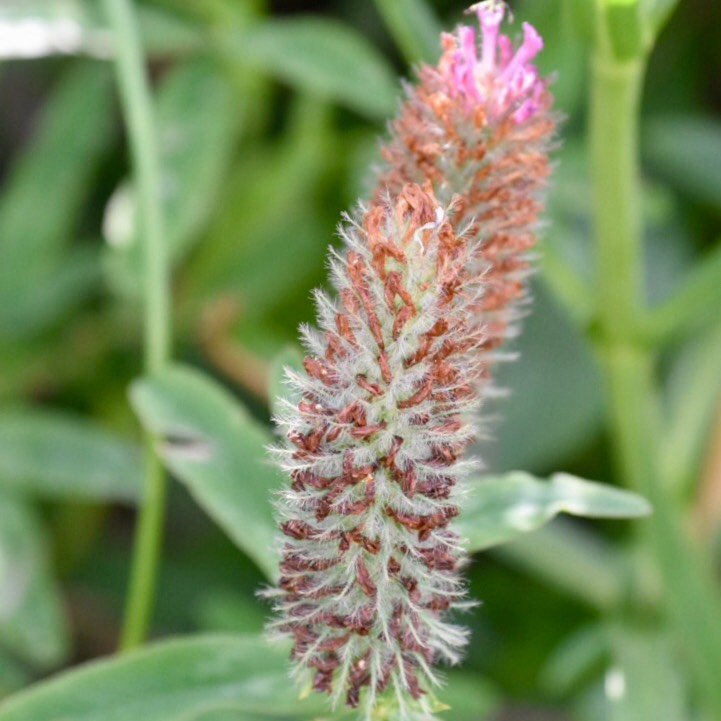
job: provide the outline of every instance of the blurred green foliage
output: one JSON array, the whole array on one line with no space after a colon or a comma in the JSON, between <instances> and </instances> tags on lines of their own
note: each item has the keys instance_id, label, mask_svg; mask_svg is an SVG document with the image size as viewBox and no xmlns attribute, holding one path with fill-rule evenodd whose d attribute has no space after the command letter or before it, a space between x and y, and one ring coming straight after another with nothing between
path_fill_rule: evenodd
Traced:
<instances>
[{"instance_id":1,"label":"blurred green foliage","mask_svg":"<svg viewBox=\"0 0 721 721\"><path fill-rule=\"evenodd\" d=\"M434 53L435 28L460 21L464 3L453 0L300 1L148 0L138 5L157 101L163 201L174 267L175 356L216 377L216 385L184 369L133 386L132 401L143 421L168 439L163 453L180 483L173 485L155 631L241 632L247 637L210 636L170 642L94 669L94 676L68 676L54 697L52 687L2 708L0 719L49 719L48 711L101 719L108 704L138 689L103 685L107 668L141 666L151 695L156 675L172 667L178 687L199 680L180 709L187 720L266 719L250 690L268 652L257 639L266 609L253 595L273 568L267 496L278 480L263 457L280 364L293 358L298 323L312 320L311 288L324 282L325 253L338 219L364 189L386 118L393 114L401 91L395 77ZM0 695L22 687L52 669L107 653L115 644L129 558L131 517L122 505L136 502L140 488L139 431L126 391L140 372L140 259L133 190L108 61L108 29L94 2L33 1L0 3L0 21L19 33L29 17L46 29L49 45L32 62L0 45L0 164L0 590ZM470 570L472 592L484 605L472 615L473 643L462 672L451 672L447 700L457 721L485 718L514 699L550 707L559 719L634 721L712 721L695 711L694 681L675 639L659 621L657 571L626 542L632 535L627 524L587 527L583 521L564 519L477 559ZM652 58L645 92L642 141L649 300L662 305L648 333L664 333L675 316L663 303L687 283L689 267L707 258L705 286L718 284L721 173L720 6L700 0L685 0L668 23ZM489 439L479 450L491 474L521 469L542 477L558 470L613 482L602 383L580 307L550 273L534 279L535 302L516 345L521 360L503 367L499 381L510 393L485 410ZM594 16L585 0L518 0L513 14L536 25L547 40L541 70L556 73L555 95L566 117L542 249L544 270L557 256L592 284L591 200L585 151L588 47ZM717 306L699 308L698 319L680 330L663 358L664 408L668 434L663 467L682 518L693 517L706 548L719 529L718 475L698 481L708 467L721 386L721 315ZM285 701L266 718L302 718L284 677L272 686ZM624 56L644 33L618 17L617 52ZM662 24L674 3L644 2L640 23ZM229 666L200 679L192 669L224 654ZM223 486L243 495L243 505L225 507ZM219 438L222 452L209 470L201 462ZM620 620L627 598L637 595L643 600ZM229 704L208 707L222 685ZM181 718L170 706L152 720ZM201 510L217 518L232 544ZM77 29L70 39L61 35L68 22ZM132 704L117 719L137 716ZM80 708L74 683L87 703Z\"/></svg>"}]
</instances>

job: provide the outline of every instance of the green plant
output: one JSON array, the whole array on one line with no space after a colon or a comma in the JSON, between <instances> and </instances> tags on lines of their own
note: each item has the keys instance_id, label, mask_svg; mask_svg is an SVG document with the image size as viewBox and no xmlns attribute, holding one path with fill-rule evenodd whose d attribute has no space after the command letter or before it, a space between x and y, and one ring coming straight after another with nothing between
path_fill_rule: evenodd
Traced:
<instances>
[{"instance_id":1,"label":"green plant","mask_svg":"<svg viewBox=\"0 0 721 721\"><path fill-rule=\"evenodd\" d=\"M278 18L260 2L157 0L62 3L48 0L0 7L0 20L17 33L0 53L50 54L38 68L19 64L21 77L42 77L43 67L61 68L41 121L7 173L0 199L0 391L6 406L0 414L0 695L0 721L147 717L156 721L327 718L331 712L315 693L304 699L287 680L287 649L268 646L261 631L266 610L252 592L279 580L271 497L289 482L267 462L266 447L275 441L267 417L278 412L283 366L299 367L294 327L311 316L307 290L322 280L322 256L340 208L369 193L363 183L381 120L392 116L399 95L388 60L351 25L319 16ZM518 341L522 361L499 368L500 383L514 393L496 406L509 419L484 450L492 473L473 474L455 526L472 554L487 551L468 572L471 594L485 604L466 619L473 633L466 666L453 671L426 711L457 720L491 718L507 697L532 695L574 713L580 721L599 719L716 719L721 713L721 618L718 581L717 430L712 429L721 389L719 248L708 241L718 225L721 127L697 98L707 64L664 66L684 32L702 32L702 24L671 0L518 0L513 10L542 28L547 47L539 58L544 72L559 70L553 90L567 115L531 314ZM367 29L381 43L381 21L410 63L435 60L439 21L430 2L377 0L378 16ZM71 662L73 640L81 659L113 649L128 566L132 570L118 657L84 663L47 681L38 678ZM558 515L610 518L643 516L647 510L646 497L654 512L631 527L587 525ZM126 180L126 151L114 130L113 88L117 88L133 171ZM126 517L116 504L140 506L131 565ZM690 109L687 116L663 115L667 95ZM142 646L150 631L185 635ZM386 700L370 711L374 718L396 718ZM614 478L627 489L584 481L576 476ZM21 45L29 20L36 25L35 45ZM587 115L583 111L586 60L590 89ZM357 18L356 5L338 3L335 9ZM130 407L144 428L141 449ZM74 623L69 627L63 605L69 598ZM56 60L58 51L92 57ZM207 525L199 507L225 534Z\"/></svg>"}]
</instances>

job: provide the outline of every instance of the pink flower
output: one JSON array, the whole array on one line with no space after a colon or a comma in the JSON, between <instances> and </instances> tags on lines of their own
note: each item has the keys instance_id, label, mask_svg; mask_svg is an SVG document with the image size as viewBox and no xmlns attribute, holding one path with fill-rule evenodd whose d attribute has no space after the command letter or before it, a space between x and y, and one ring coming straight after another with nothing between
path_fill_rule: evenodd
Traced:
<instances>
[{"instance_id":1,"label":"pink flower","mask_svg":"<svg viewBox=\"0 0 721 721\"><path fill-rule=\"evenodd\" d=\"M507 36L498 34L505 14L505 5L497 0L488 0L470 7L477 13L481 31L481 59L477 57L476 30L468 26L461 26L454 41L457 45L443 68L456 93L465 97L469 108L484 105L492 116L501 116L510 113L517 123L525 122L541 108L533 97L543 92L545 86L532 62L543 47L543 39L529 23L523 23L524 39L513 55L511 41Z\"/></svg>"}]
</instances>

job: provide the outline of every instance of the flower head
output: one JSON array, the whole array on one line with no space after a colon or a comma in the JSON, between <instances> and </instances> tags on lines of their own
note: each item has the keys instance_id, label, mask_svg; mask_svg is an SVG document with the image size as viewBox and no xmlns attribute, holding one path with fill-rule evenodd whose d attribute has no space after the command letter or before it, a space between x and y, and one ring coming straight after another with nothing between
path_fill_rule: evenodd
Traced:
<instances>
[{"instance_id":1,"label":"flower head","mask_svg":"<svg viewBox=\"0 0 721 721\"><path fill-rule=\"evenodd\" d=\"M422 718L430 718L424 694L437 679L432 665L441 659L456 662L467 632L443 619L449 609L463 605L464 588L457 573L463 554L448 522L458 514L453 488L472 465L460 458L474 434L472 413L479 403L477 349L482 341L470 314L481 288L468 271L469 240L456 234L429 186L406 185L397 197L376 203L366 210L359 225L349 221L341 230L346 250L332 260L332 276L338 300L317 293L320 331L306 329L305 373L289 375L300 401L290 405L279 422L287 431L288 445L277 452L293 481L278 503L284 542L280 586L274 593L278 617L273 626L278 635L291 637L298 674L312 673L312 687L371 710L387 688L399 701L404 719L414 705Z\"/></svg>"},{"instance_id":2,"label":"flower head","mask_svg":"<svg viewBox=\"0 0 721 721\"><path fill-rule=\"evenodd\" d=\"M464 553L449 523L457 513L457 486L473 464L463 457L475 434L476 410L489 391L491 353L516 327L540 205L539 193L549 172L547 152L554 127L550 95L533 62L543 43L531 25L523 25L523 38L517 48L501 30L506 6L494 0L472 6L482 28L480 48L475 28L465 27L443 38L443 55L436 67L424 66L392 126L372 202L340 227L345 248L331 257L332 282L338 297L316 293L319 329L303 329L307 352L303 373L288 373L298 402L287 402L278 423L286 431L286 445L275 452L293 481L278 502L283 541L280 583L270 594L275 600L274 633L292 639L296 674L310 677L313 688L371 712L388 693L397 700L393 719L431 719L427 692L438 679L433 665L440 660L457 662L467 631L448 622L447 612L466 605L459 573Z\"/></svg>"},{"instance_id":3,"label":"flower head","mask_svg":"<svg viewBox=\"0 0 721 721\"><path fill-rule=\"evenodd\" d=\"M526 279L531 268L529 252L535 244L538 219L542 206L541 197L550 169L548 156L556 122L547 80L542 78L534 62L543 45L541 37L529 23L522 24L522 37L516 45L501 30L507 7L500 0L486 0L468 9L479 18L480 38L475 27L461 25L455 33L442 36L443 54L437 65L420 67L418 84L407 88L407 97L397 118L391 124L391 137L382 149L385 162L378 175L376 198L389 191L396 192L406 183L430 179L441 204L455 203L454 229L466 228L472 247L474 272L485 277L485 291L475 311L487 337L481 352L493 351L514 332L527 294Z\"/></svg>"}]
</instances>

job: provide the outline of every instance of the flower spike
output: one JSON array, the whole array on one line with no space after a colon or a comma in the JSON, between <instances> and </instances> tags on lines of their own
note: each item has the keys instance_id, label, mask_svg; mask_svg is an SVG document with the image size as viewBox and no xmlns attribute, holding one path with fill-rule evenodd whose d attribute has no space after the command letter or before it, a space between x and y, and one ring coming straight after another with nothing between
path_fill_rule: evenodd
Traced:
<instances>
[{"instance_id":1,"label":"flower spike","mask_svg":"<svg viewBox=\"0 0 721 721\"><path fill-rule=\"evenodd\" d=\"M275 451L293 483L281 496L278 506L284 540L279 588L271 592L278 616L271 626L277 635L291 638L297 675L310 675L313 688L371 711L386 689L395 698L402 718L431 718L426 692L439 679L432 666L438 661L457 662L468 633L444 619L449 609L464 607L464 586L457 572L464 558L457 535L447 526L458 513L454 488L473 465L461 457L474 435L474 413L479 401L480 368L477 351L484 339L472 320L471 309L482 291L480 281L468 274L469 243L453 231L448 212L437 201L430 186L406 185L398 196L369 206L358 225L349 220L341 229L346 251L333 258L332 279L339 299L317 294L320 331L307 331L304 374L291 374L290 381L300 401L276 420L287 433L288 445Z\"/></svg>"},{"instance_id":2,"label":"flower spike","mask_svg":"<svg viewBox=\"0 0 721 721\"><path fill-rule=\"evenodd\" d=\"M522 24L523 38L516 49L501 29L508 8L498 0L485 0L468 9L477 16L480 29L480 46L475 28L461 25L455 34L442 36L443 54L437 65L420 67L418 85L410 86L398 117L391 124L391 137L383 148L384 165L380 168L375 197L397 192L405 183L430 180L441 204L456 203L453 227L470 235L473 271L486 279L486 290L475 309L478 321L485 329L487 338L481 351L487 355L515 333L527 296L527 277L531 269L529 253L535 244L544 188L550 171L549 154L557 119L551 110L552 98L548 90L548 81L540 76L534 61L544 45L542 38L529 23Z\"/></svg>"},{"instance_id":3,"label":"flower spike","mask_svg":"<svg viewBox=\"0 0 721 721\"><path fill-rule=\"evenodd\" d=\"M544 42L528 23L517 49L501 29L507 7L498 0L487 0L469 8L479 19L481 41L469 25L442 37L443 54L436 67L424 66L394 122L371 204L348 217L339 230L345 247L331 256L331 281L337 296L316 293L319 329L303 329L306 354L303 373L287 372L296 402L287 401L277 421L287 440L274 453L292 481L276 504L283 538L280 582L268 595L275 601L274 635L291 640L295 674L334 699L365 710L366 718L391 718L409 721L432 720L431 687L439 682L437 662L457 663L468 632L448 621L448 612L469 606L459 572L464 562L462 543L449 525L456 514L463 479L475 464L464 456L476 433L477 409L491 390L490 368L495 349L515 330L524 299L543 188L549 172L548 152L555 126L547 84L533 63Z\"/></svg>"}]
</instances>

